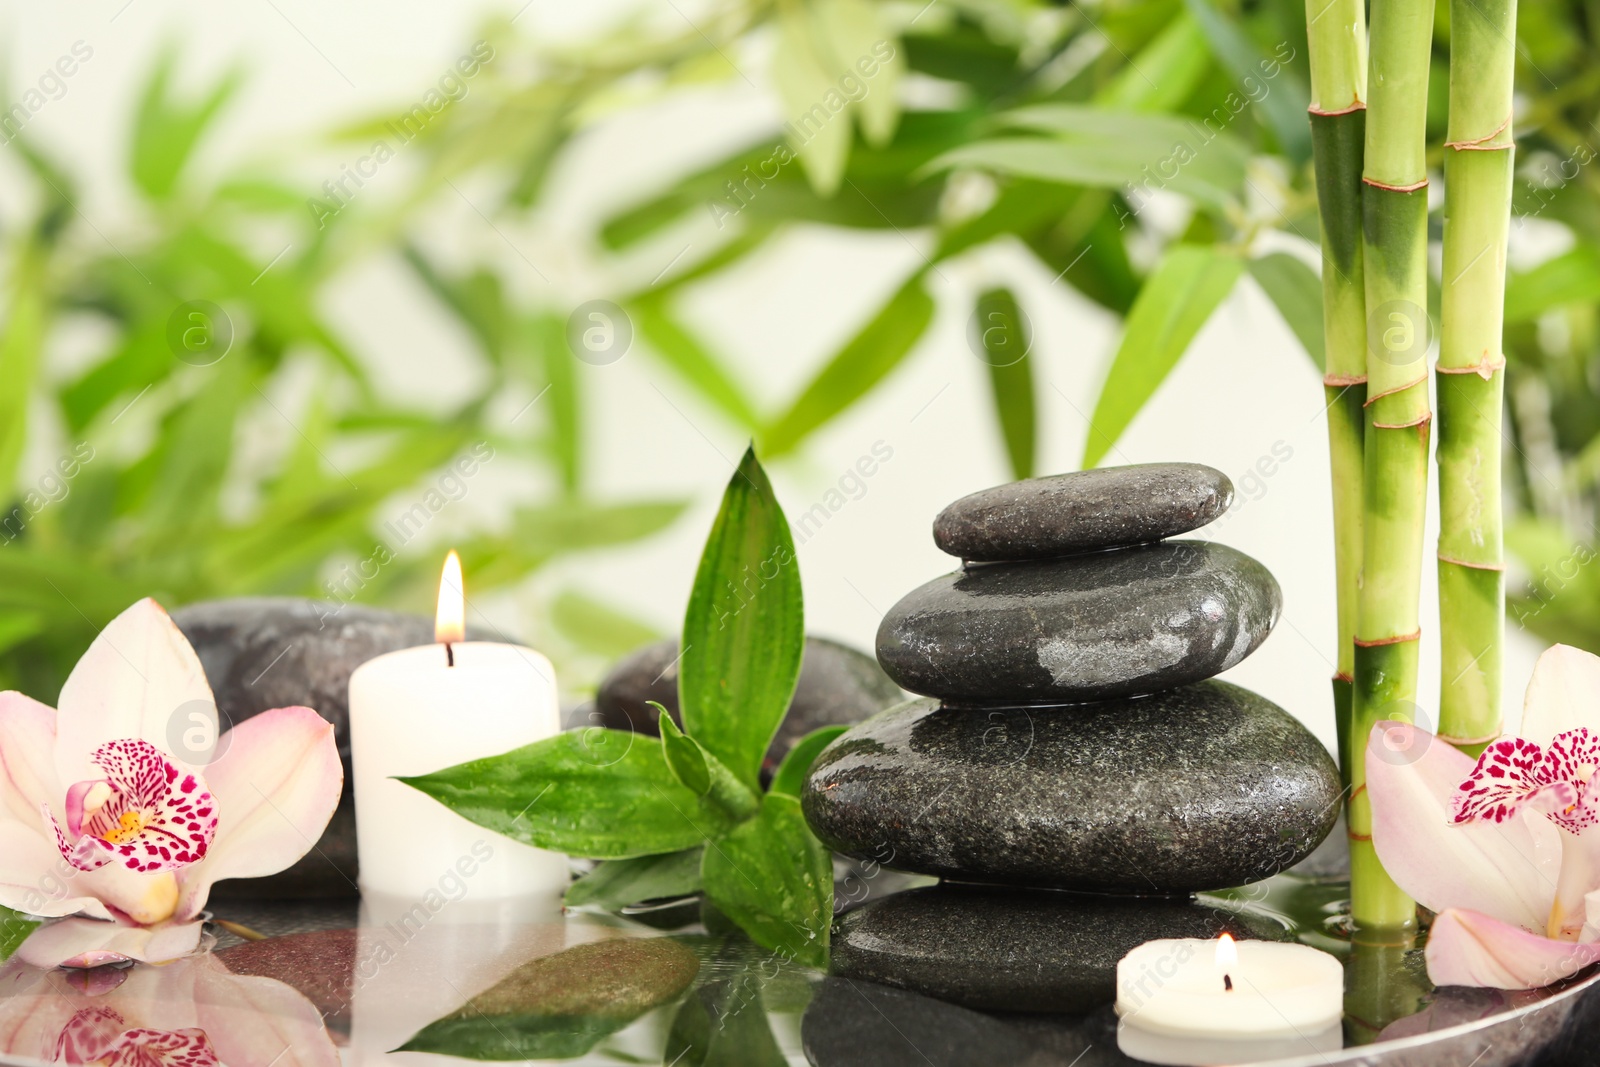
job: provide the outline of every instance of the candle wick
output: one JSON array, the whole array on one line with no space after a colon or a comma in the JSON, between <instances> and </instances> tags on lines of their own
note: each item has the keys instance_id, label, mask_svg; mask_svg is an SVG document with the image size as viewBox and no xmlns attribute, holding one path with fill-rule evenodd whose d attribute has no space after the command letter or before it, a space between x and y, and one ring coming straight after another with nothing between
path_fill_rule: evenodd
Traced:
<instances>
[{"instance_id":1,"label":"candle wick","mask_svg":"<svg viewBox=\"0 0 1600 1067\"><path fill-rule=\"evenodd\" d=\"M447 657L447 666L453 668L455 664L454 658L453 647L452 643L446 642L445 646Z\"/></svg>"},{"instance_id":2,"label":"candle wick","mask_svg":"<svg viewBox=\"0 0 1600 1067\"><path fill-rule=\"evenodd\" d=\"M1234 987L1231 976L1225 973L1224 978L1225 991L1232 991Z\"/></svg>"}]
</instances>

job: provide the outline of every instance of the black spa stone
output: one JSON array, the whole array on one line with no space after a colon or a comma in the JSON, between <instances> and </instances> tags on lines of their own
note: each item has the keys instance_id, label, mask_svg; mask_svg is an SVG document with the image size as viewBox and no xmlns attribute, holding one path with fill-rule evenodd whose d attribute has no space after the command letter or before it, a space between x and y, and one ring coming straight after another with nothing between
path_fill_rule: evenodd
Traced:
<instances>
[{"instance_id":1,"label":"black spa stone","mask_svg":"<svg viewBox=\"0 0 1600 1067\"><path fill-rule=\"evenodd\" d=\"M1180 539L1111 552L1042 561L977 565L936 579L906 595L887 612L877 632L877 654L886 673L905 689L957 703L982 704L1083 702L1157 691L1209 678L1241 662L1266 638L1279 617L1282 596L1274 578L1259 561L1220 544Z\"/></svg>"},{"instance_id":2,"label":"black spa stone","mask_svg":"<svg viewBox=\"0 0 1600 1067\"><path fill-rule=\"evenodd\" d=\"M821 726L854 724L905 698L901 690L887 677L871 656L846 645L820 637L808 637L796 690L767 755L766 768L770 773L798 739ZM674 638L641 647L617 663L601 683L596 694L592 714L584 723L658 736L658 713L648 701L658 701L680 722L678 695L679 644Z\"/></svg>"},{"instance_id":3,"label":"black spa stone","mask_svg":"<svg viewBox=\"0 0 1600 1067\"><path fill-rule=\"evenodd\" d=\"M831 957L833 973L907 989L975 1009L1013 1012L1080 1013L1115 1001L1117 961L1145 941L1168 938L1212 939L1226 931L1236 938L1284 936L1263 919L1247 926L1238 914L1183 898L1146 898L948 884L912 890L867 903L839 918L831 938Z\"/></svg>"},{"instance_id":4,"label":"black spa stone","mask_svg":"<svg viewBox=\"0 0 1600 1067\"><path fill-rule=\"evenodd\" d=\"M1305 727L1270 701L1232 684L1210 681L1145 697L1069 707L956 708L919 698L888 710L843 734L818 757L801 793L805 817L819 838L836 851L895 869L971 882L1141 894L1176 894L1241 885L1268 877L1303 859L1326 837L1337 819L1341 787L1333 759Z\"/></svg>"},{"instance_id":5,"label":"black spa stone","mask_svg":"<svg viewBox=\"0 0 1600 1067\"><path fill-rule=\"evenodd\" d=\"M1019 481L975 492L949 505L934 519L934 540L941 550L969 561L989 561L1038 559L1155 541L1200 528L1222 515L1233 501L1234 487L1227 476L1214 468L1195 463L1154 463L1098 469Z\"/></svg>"}]
</instances>

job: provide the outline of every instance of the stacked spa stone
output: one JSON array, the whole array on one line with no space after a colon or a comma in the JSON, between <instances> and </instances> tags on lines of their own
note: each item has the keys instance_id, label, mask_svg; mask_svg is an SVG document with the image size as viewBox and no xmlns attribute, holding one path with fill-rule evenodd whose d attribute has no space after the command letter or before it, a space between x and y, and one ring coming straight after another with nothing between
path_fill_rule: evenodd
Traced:
<instances>
[{"instance_id":1,"label":"stacked spa stone","mask_svg":"<svg viewBox=\"0 0 1600 1067\"><path fill-rule=\"evenodd\" d=\"M878 660L895 683L925 697L900 704L847 731L818 757L804 789L803 811L819 838L843 854L946 880L944 885L876 902L843 916L833 944L836 970L986 1008L1083 1011L1112 996L1114 961L1144 939L1241 934L1236 917L1188 900L1190 893L1242 885L1270 876L1308 855L1333 828L1341 787L1331 756L1305 727L1269 700L1212 677L1240 663L1265 640L1280 614L1280 588L1260 562L1218 543L1165 539L1200 528L1226 512L1234 492L1226 476L1204 465L1173 463L1105 469L1013 483L967 496L938 515L935 542L964 566L906 595L884 618L877 639Z\"/></svg>"}]
</instances>

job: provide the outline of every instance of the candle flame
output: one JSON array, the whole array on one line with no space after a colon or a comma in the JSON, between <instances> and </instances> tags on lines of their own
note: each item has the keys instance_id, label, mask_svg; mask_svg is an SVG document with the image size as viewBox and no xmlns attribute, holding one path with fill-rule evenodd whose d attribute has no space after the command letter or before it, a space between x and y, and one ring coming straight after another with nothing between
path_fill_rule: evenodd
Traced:
<instances>
[{"instance_id":1,"label":"candle flame","mask_svg":"<svg viewBox=\"0 0 1600 1067\"><path fill-rule=\"evenodd\" d=\"M1235 941L1229 933L1223 933L1217 941L1215 962L1218 969L1230 967L1236 964L1238 959Z\"/></svg>"},{"instance_id":2,"label":"candle flame","mask_svg":"<svg viewBox=\"0 0 1600 1067\"><path fill-rule=\"evenodd\" d=\"M443 567L437 604L435 638L437 642L448 645L463 641L465 637L464 612L464 590L461 564L457 553L452 549L448 554Z\"/></svg>"}]
</instances>

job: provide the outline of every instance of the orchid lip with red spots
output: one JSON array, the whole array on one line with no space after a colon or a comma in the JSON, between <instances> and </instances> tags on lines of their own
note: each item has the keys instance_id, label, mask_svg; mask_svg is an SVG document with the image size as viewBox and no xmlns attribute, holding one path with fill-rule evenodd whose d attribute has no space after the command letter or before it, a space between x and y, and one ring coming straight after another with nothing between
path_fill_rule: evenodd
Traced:
<instances>
[{"instance_id":1,"label":"orchid lip with red spots","mask_svg":"<svg viewBox=\"0 0 1600 1067\"><path fill-rule=\"evenodd\" d=\"M1460 823L1482 818L1499 824L1515 816L1525 805L1534 808L1569 833L1577 834L1600 822L1600 795L1591 790L1591 780L1600 761L1600 739L1585 726L1556 735L1546 747L1520 737L1502 739L1485 749L1469 777L1461 783L1453 800L1454 821Z\"/></svg>"},{"instance_id":2,"label":"orchid lip with red spots","mask_svg":"<svg viewBox=\"0 0 1600 1067\"><path fill-rule=\"evenodd\" d=\"M119 740L102 745L90 758L108 777L76 783L67 791L66 808L68 825L66 833L46 808L60 854L78 870L92 871L114 862L136 872L147 874L179 870L204 860L218 825L216 801L197 772L182 767L144 740Z\"/></svg>"}]
</instances>

